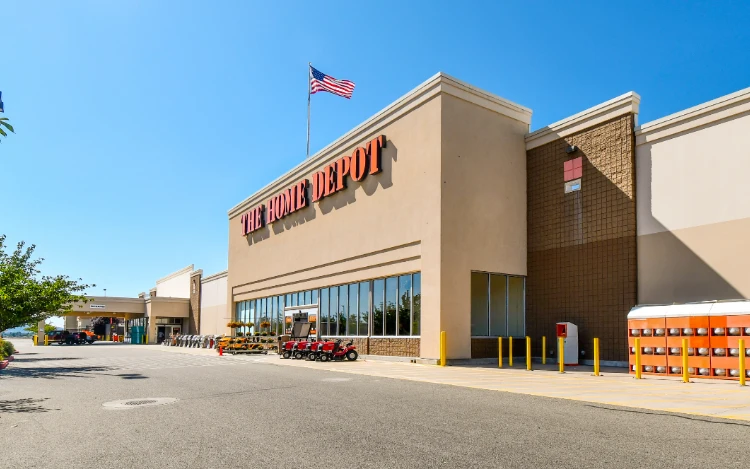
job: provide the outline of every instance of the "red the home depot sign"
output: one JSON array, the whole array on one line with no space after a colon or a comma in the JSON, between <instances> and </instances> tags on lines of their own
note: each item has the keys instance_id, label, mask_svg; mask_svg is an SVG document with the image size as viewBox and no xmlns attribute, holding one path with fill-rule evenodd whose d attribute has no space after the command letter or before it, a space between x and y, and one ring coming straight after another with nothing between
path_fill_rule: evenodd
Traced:
<instances>
[{"instance_id":1,"label":"red the home depot sign","mask_svg":"<svg viewBox=\"0 0 750 469\"><path fill-rule=\"evenodd\" d=\"M357 147L350 156L344 156L311 176L312 182L312 201L316 202L328 196L346 188L347 178L358 182L363 181L368 174L375 174L381 172L381 150L386 144L386 136L380 136L368 142L364 147ZM309 179L304 179L271 198L266 204L261 204L242 215L240 219L243 237L259 229L309 205L308 188L310 184Z\"/></svg>"}]
</instances>

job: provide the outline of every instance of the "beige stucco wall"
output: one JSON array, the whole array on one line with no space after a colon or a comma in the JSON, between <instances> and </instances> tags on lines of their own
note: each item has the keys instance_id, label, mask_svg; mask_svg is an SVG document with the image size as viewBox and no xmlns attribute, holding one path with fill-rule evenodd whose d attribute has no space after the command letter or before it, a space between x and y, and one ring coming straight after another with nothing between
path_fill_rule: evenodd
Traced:
<instances>
[{"instance_id":1,"label":"beige stucco wall","mask_svg":"<svg viewBox=\"0 0 750 469\"><path fill-rule=\"evenodd\" d=\"M440 330L451 329L448 358L470 357L469 282L471 269L526 274L525 141L530 111L447 78L425 83L371 119L229 212L228 301L230 312L237 301L418 271L422 272L421 358L438 358ZM386 135L387 143L382 156L382 173L368 176L362 183L349 181L348 188L243 238L241 231L240 215L282 191L379 135Z\"/></svg>"},{"instance_id":2,"label":"beige stucco wall","mask_svg":"<svg viewBox=\"0 0 750 469\"><path fill-rule=\"evenodd\" d=\"M638 279L640 303L664 303L750 297L750 277L746 273L750 255L750 188L747 182L750 164L750 88L645 125L636 134L636 169L638 244Z\"/></svg>"},{"instance_id":3,"label":"beige stucco wall","mask_svg":"<svg viewBox=\"0 0 750 469\"><path fill-rule=\"evenodd\" d=\"M441 251L440 258L441 280L441 316L439 324L442 329L450 332L450 338L447 342L448 356L455 358L471 358L471 343L470 336L471 316L470 271L482 271L525 276L527 256L526 189L526 146L524 138L529 128L527 124L446 94L442 98L442 140ZM427 327L434 327L438 322L431 322ZM440 331L431 331L431 337ZM431 350L431 356L435 356L436 350ZM431 341L426 346L436 346Z\"/></svg>"},{"instance_id":4,"label":"beige stucco wall","mask_svg":"<svg viewBox=\"0 0 750 469\"><path fill-rule=\"evenodd\" d=\"M161 297L184 298L190 298L190 276L193 271L194 265L189 266L156 281L157 296Z\"/></svg>"},{"instance_id":5,"label":"beige stucco wall","mask_svg":"<svg viewBox=\"0 0 750 469\"><path fill-rule=\"evenodd\" d=\"M284 179L281 189L299 181L380 134L385 135L388 142L382 152L382 173L368 175L362 183L349 181L347 189L323 199L245 238L240 233L240 213L229 219L229 245L228 278L231 300L235 301L347 283L415 271L422 271L422 325L431 321L426 316L438 314L439 264L424 266L421 261L429 251L435 259L439 252L440 184L440 99L432 99L386 127L369 129L348 146L330 154L310 170Z\"/></svg>"},{"instance_id":6,"label":"beige stucco wall","mask_svg":"<svg viewBox=\"0 0 750 469\"><path fill-rule=\"evenodd\" d=\"M157 329L156 318L162 317L179 318L183 318L183 325L182 327L183 333L187 333L187 319L189 316L189 298L167 298L157 297L146 301L146 306L148 321L148 343L156 343L157 339Z\"/></svg>"},{"instance_id":7,"label":"beige stucco wall","mask_svg":"<svg viewBox=\"0 0 750 469\"><path fill-rule=\"evenodd\" d=\"M231 331L225 326L231 319L227 303L227 276L225 274L221 276L213 276L203 280L201 287L201 306L200 335L206 335L227 334Z\"/></svg>"}]
</instances>

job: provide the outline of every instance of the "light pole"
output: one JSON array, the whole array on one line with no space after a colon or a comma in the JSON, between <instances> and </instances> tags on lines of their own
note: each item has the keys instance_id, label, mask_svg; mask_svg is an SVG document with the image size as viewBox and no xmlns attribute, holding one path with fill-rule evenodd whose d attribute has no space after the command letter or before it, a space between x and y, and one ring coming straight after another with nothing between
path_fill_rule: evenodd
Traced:
<instances>
[{"instance_id":1,"label":"light pole","mask_svg":"<svg viewBox=\"0 0 750 469\"><path fill-rule=\"evenodd\" d=\"M105 298L107 295L107 289L106 288L103 289L104 291Z\"/></svg>"}]
</instances>

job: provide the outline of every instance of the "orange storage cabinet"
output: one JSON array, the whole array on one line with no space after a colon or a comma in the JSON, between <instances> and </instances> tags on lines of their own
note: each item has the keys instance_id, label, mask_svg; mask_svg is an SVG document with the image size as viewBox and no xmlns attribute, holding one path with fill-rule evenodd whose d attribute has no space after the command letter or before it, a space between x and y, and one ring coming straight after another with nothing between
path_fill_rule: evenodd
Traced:
<instances>
[{"instance_id":1,"label":"orange storage cabinet","mask_svg":"<svg viewBox=\"0 0 750 469\"><path fill-rule=\"evenodd\" d=\"M635 339L640 338L642 373L661 374L667 374L667 360L665 314L668 306L653 305L655 306L636 306L628 313L628 329L629 367L630 373L635 373Z\"/></svg>"},{"instance_id":2,"label":"orange storage cabinet","mask_svg":"<svg viewBox=\"0 0 750 469\"><path fill-rule=\"evenodd\" d=\"M719 379L739 379L739 356L744 353L746 357L750 356L750 301L721 301L714 304L710 313L710 333L711 377ZM739 350L739 339L745 339L745 350ZM750 374L746 371L746 375L750 378ZM750 359L746 358L746 364Z\"/></svg>"},{"instance_id":3,"label":"orange storage cabinet","mask_svg":"<svg viewBox=\"0 0 750 469\"><path fill-rule=\"evenodd\" d=\"M628 315L628 336L630 373L635 372L635 339L640 337L642 373L664 374L677 376L682 374L682 341L687 338L688 352L688 372L692 377L723 379L740 379L739 357L744 354L746 358L746 363L750 364L750 300L693 303L674 305L653 305L635 306ZM745 341L744 350L738 346L741 339ZM746 376L750 379L750 371L745 370Z\"/></svg>"},{"instance_id":4,"label":"orange storage cabinet","mask_svg":"<svg viewBox=\"0 0 750 469\"><path fill-rule=\"evenodd\" d=\"M710 324L709 315L714 302L701 302L676 305L669 306L666 319L669 375L682 375L682 339L688 339L688 374L697 377L709 377L711 373L710 360Z\"/></svg>"}]
</instances>

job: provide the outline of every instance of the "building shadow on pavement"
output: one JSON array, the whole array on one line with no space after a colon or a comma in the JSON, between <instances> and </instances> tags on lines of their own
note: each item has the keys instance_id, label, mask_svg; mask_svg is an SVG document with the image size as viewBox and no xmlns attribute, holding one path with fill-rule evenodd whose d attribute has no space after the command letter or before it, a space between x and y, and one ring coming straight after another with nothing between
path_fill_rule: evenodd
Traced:
<instances>
[{"instance_id":1,"label":"building shadow on pavement","mask_svg":"<svg viewBox=\"0 0 750 469\"><path fill-rule=\"evenodd\" d=\"M21 399L9 400L0 400L0 414L5 413L42 413L54 410L60 410L58 409L53 409L46 407L41 404L50 398L19 398Z\"/></svg>"},{"instance_id":2,"label":"building shadow on pavement","mask_svg":"<svg viewBox=\"0 0 750 469\"><path fill-rule=\"evenodd\" d=\"M36 358L26 358L23 356L15 359L15 363L39 362L50 361L56 361L77 360L82 359L78 357L58 357Z\"/></svg>"},{"instance_id":3,"label":"building shadow on pavement","mask_svg":"<svg viewBox=\"0 0 750 469\"><path fill-rule=\"evenodd\" d=\"M105 372L114 370L115 368L99 366L85 366L81 367L10 367L3 371L2 377L27 378L55 379L64 377L87 378L94 378L91 375L99 374Z\"/></svg>"},{"instance_id":4,"label":"building shadow on pavement","mask_svg":"<svg viewBox=\"0 0 750 469\"><path fill-rule=\"evenodd\" d=\"M128 374L124 374L110 375L112 376L121 377L119 378L132 380L133 379L148 379L148 377L141 374L134 373L130 373Z\"/></svg>"}]
</instances>

